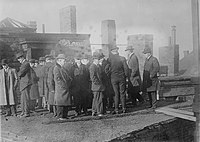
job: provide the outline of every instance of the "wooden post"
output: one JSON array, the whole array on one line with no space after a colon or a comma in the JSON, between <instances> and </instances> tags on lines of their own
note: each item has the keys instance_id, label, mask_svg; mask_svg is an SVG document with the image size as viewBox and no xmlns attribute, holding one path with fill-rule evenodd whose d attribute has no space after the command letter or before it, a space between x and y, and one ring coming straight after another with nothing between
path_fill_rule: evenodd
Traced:
<instances>
[{"instance_id":1,"label":"wooden post","mask_svg":"<svg viewBox=\"0 0 200 142\"><path fill-rule=\"evenodd\" d=\"M197 76L195 78L196 81L194 82L198 85L196 85L194 101L193 106L193 110L195 114L196 118L195 137L195 142L200 142L200 39L199 34L200 32L199 27L200 29L199 22L199 9L200 5L199 4L199 0L191 0L192 15L192 19L193 37L193 50L195 59L195 63L198 71L197 72Z\"/></svg>"}]
</instances>

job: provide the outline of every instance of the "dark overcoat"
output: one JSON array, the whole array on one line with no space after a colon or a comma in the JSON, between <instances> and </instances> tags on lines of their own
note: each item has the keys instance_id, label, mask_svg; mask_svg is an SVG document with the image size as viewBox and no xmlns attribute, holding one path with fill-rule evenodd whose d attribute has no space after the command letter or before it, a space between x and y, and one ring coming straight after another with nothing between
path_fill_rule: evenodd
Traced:
<instances>
[{"instance_id":1,"label":"dark overcoat","mask_svg":"<svg viewBox=\"0 0 200 142\"><path fill-rule=\"evenodd\" d=\"M16 72L16 70L11 68L8 68L8 75L7 73L8 81L8 86L7 86L8 88L6 89L6 82L5 73L4 69L1 69L0 72L0 105L13 105L17 103L17 98L15 90L17 86L18 78Z\"/></svg>"},{"instance_id":2,"label":"dark overcoat","mask_svg":"<svg viewBox=\"0 0 200 142\"><path fill-rule=\"evenodd\" d=\"M141 78L139 70L139 64L137 56L133 53L132 53L128 59L127 61L129 69L129 78L128 78L131 83L133 87L140 86L141 86Z\"/></svg>"},{"instance_id":3,"label":"dark overcoat","mask_svg":"<svg viewBox=\"0 0 200 142\"><path fill-rule=\"evenodd\" d=\"M84 91L85 93L82 94L86 95L86 92L88 93L90 93L90 87L89 89L90 83L90 79L89 70L87 69L85 65L81 64L79 68L76 64L74 67L74 73L73 88L73 93L77 94L75 93L77 92Z\"/></svg>"},{"instance_id":4,"label":"dark overcoat","mask_svg":"<svg viewBox=\"0 0 200 142\"><path fill-rule=\"evenodd\" d=\"M102 91L101 92L105 90L105 86L103 85L102 76L102 71L100 66L96 65L94 63L92 64L91 65L89 69L90 73L90 78L92 82L91 89L93 92L98 92Z\"/></svg>"},{"instance_id":5,"label":"dark overcoat","mask_svg":"<svg viewBox=\"0 0 200 142\"><path fill-rule=\"evenodd\" d=\"M45 81L45 74L44 69L42 65L38 65L35 70L36 74L39 79L38 83L39 95L40 97L44 97L45 95L45 87L44 89Z\"/></svg>"},{"instance_id":6,"label":"dark overcoat","mask_svg":"<svg viewBox=\"0 0 200 142\"><path fill-rule=\"evenodd\" d=\"M21 63L20 69L18 73L18 75L20 79L20 91L22 91L26 88L31 85L31 74L30 70L31 68L28 62L28 61L25 60L22 64Z\"/></svg>"},{"instance_id":7,"label":"dark overcoat","mask_svg":"<svg viewBox=\"0 0 200 142\"><path fill-rule=\"evenodd\" d=\"M158 86L159 82L157 74L158 74L160 68L159 63L157 59L158 58L156 58L151 55L148 59L145 60L143 75L143 91L148 92L157 91Z\"/></svg>"},{"instance_id":8,"label":"dark overcoat","mask_svg":"<svg viewBox=\"0 0 200 142\"><path fill-rule=\"evenodd\" d=\"M119 56L119 54L110 54L110 57L108 59L109 64L105 66L107 67L105 69L107 74L110 74L111 78L111 81L120 80L125 80L125 79L128 75L128 65L127 65L125 57Z\"/></svg>"},{"instance_id":9,"label":"dark overcoat","mask_svg":"<svg viewBox=\"0 0 200 142\"><path fill-rule=\"evenodd\" d=\"M39 98L39 94L38 83L39 78L37 76L33 68L30 68L31 78L31 83L32 85L30 87L30 100L35 100Z\"/></svg>"},{"instance_id":10,"label":"dark overcoat","mask_svg":"<svg viewBox=\"0 0 200 142\"><path fill-rule=\"evenodd\" d=\"M49 105L55 105L55 98L54 100L55 96L55 84L54 77L54 73L53 73L55 65L54 65L50 67L49 70L47 79L49 91L49 95L48 100Z\"/></svg>"},{"instance_id":11,"label":"dark overcoat","mask_svg":"<svg viewBox=\"0 0 200 142\"><path fill-rule=\"evenodd\" d=\"M70 92L70 88L69 90L71 84L72 78L71 78L66 70L58 64L56 64L56 66L54 68L54 73L55 89L55 104L61 106L68 106L72 105L72 101Z\"/></svg>"}]
</instances>

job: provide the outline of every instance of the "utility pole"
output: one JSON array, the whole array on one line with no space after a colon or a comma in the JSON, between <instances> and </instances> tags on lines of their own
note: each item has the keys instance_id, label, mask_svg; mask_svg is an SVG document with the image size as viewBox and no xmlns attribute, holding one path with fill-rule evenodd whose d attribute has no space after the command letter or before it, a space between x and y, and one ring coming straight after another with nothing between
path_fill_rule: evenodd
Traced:
<instances>
[{"instance_id":1,"label":"utility pole","mask_svg":"<svg viewBox=\"0 0 200 142\"><path fill-rule=\"evenodd\" d=\"M194 80L195 85L196 83L195 88L195 95L193 103L193 110L196 117L195 132L195 142L200 142L200 35L199 37L200 32L199 19L200 17L199 13L199 9L200 5L199 0L191 0L192 17L192 21L193 37L193 49L195 60L196 65L197 69L197 74L194 78L195 82Z\"/></svg>"}]
</instances>

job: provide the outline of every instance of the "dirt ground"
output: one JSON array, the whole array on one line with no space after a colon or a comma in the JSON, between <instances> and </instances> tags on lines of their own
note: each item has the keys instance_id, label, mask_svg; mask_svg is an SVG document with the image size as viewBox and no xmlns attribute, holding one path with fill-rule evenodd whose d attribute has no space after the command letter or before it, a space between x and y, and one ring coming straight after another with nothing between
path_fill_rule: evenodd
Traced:
<instances>
[{"instance_id":1,"label":"dirt ground","mask_svg":"<svg viewBox=\"0 0 200 142\"><path fill-rule=\"evenodd\" d=\"M162 114L151 110L146 108L147 104L144 105L134 108L133 109L130 105L126 114L120 114L114 115L108 114L102 117L83 116L67 120L68 121L57 121L53 116L53 115L44 110L39 110L35 113L31 113L31 117L25 118L11 117L7 117L1 116L1 135L2 141L39 142L94 142L109 141L115 138L133 131L141 129L152 124L157 123L168 120L173 118L173 117ZM174 102L159 101L159 107L176 103ZM74 115L74 111L71 111L70 114L72 116Z\"/></svg>"}]
</instances>

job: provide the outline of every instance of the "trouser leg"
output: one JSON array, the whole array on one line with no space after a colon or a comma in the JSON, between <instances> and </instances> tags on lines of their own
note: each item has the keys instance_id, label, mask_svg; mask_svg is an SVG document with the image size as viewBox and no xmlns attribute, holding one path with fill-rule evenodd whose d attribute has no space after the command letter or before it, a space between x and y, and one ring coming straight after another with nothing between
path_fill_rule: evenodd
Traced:
<instances>
[{"instance_id":1,"label":"trouser leg","mask_svg":"<svg viewBox=\"0 0 200 142\"><path fill-rule=\"evenodd\" d=\"M38 100L38 108L42 108L42 97L39 97Z\"/></svg>"},{"instance_id":2,"label":"trouser leg","mask_svg":"<svg viewBox=\"0 0 200 142\"><path fill-rule=\"evenodd\" d=\"M57 110L56 105L53 105L53 110L54 116L57 116Z\"/></svg>"},{"instance_id":3,"label":"trouser leg","mask_svg":"<svg viewBox=\"0 0 200 142\"><path fill-rule=\"evenodd\" d=\"M63 108L64 110L63 106L58 106L56 107L57 109L57 117L60 118L64 118L63 115Z\"/></svg>"},{"instance_id":4,"label":"trouser leg","mask_svg":"<svg viewBox=\"0 0 200 142\"><path fill-rule=\"evenodd\" d=\"M125 84L126 86L125 80L121 80L123 81L120 81L119 86L120 91L119 89L120 93L120 95L122 107L123 110L127 109L126 108L126 95L125 94L126 88Z\"/></svg>"},{"instance_id":5,"label":"trouser leg","mask_svg":"<svg viewBox=\"0 0 200 142\"><path fill-rule=\"evenodd\" d=\"M96 104L97 106L96 105L97 110L97 114L103 114L103 96L102 92L96 92L97 99L96 100Z\"/></svg>"},{"instance_id":6,"label":"trouser leg","mask_svg":"<svg viewBox=\"0 0 200 142\"><path fill-rule=\"evenodd\" d=\"M16 105L12 105L10 106L11 112L11 114L14 116L16 116Z\"/></svg>"},{"instance_id":7,"label":"trouser leg","mask_svg":"<svg viewBox=\"0 0 200 142\"><path fill-rule=\"evenodd\" d=\"M152 106L155 107L156 107L157 101L156 91L152 92L151 91L152 101Z\"/></svg>"},{"instance_id":8,"label":"trouser leg","mask_svg":"<svg viewBox=\"0 0 200 142\"><path fill-rule=\"evenodd\" d=\"M92 108L92 112L95 113L97 112L96 104L97 96L96 92L93 92L93 97Z\"/></svg>"},{"instance_id":9,"label":"trouser leg","mask_svg":"<svg viewBox=\"0 0 200 142\"><path fill-rule=\"evenodd\" d=\"M30 102L29 95L29 90L30 89L26 88L21 92L21 105L22 113L25 114L29 114L30 113L29 106L29 100Z\"/></svg>"},{"instance_id":10,"label":"trouser leg","mask_svg":"<svg viewBox=\"0 0 200 142\"><path fill-rule=\"evenodd\" d=\"M112 82L113 89L115 94L114 99L115 111L118 111L119 109L119 87L118 82Z\"/></svg>"}]
</instances>

